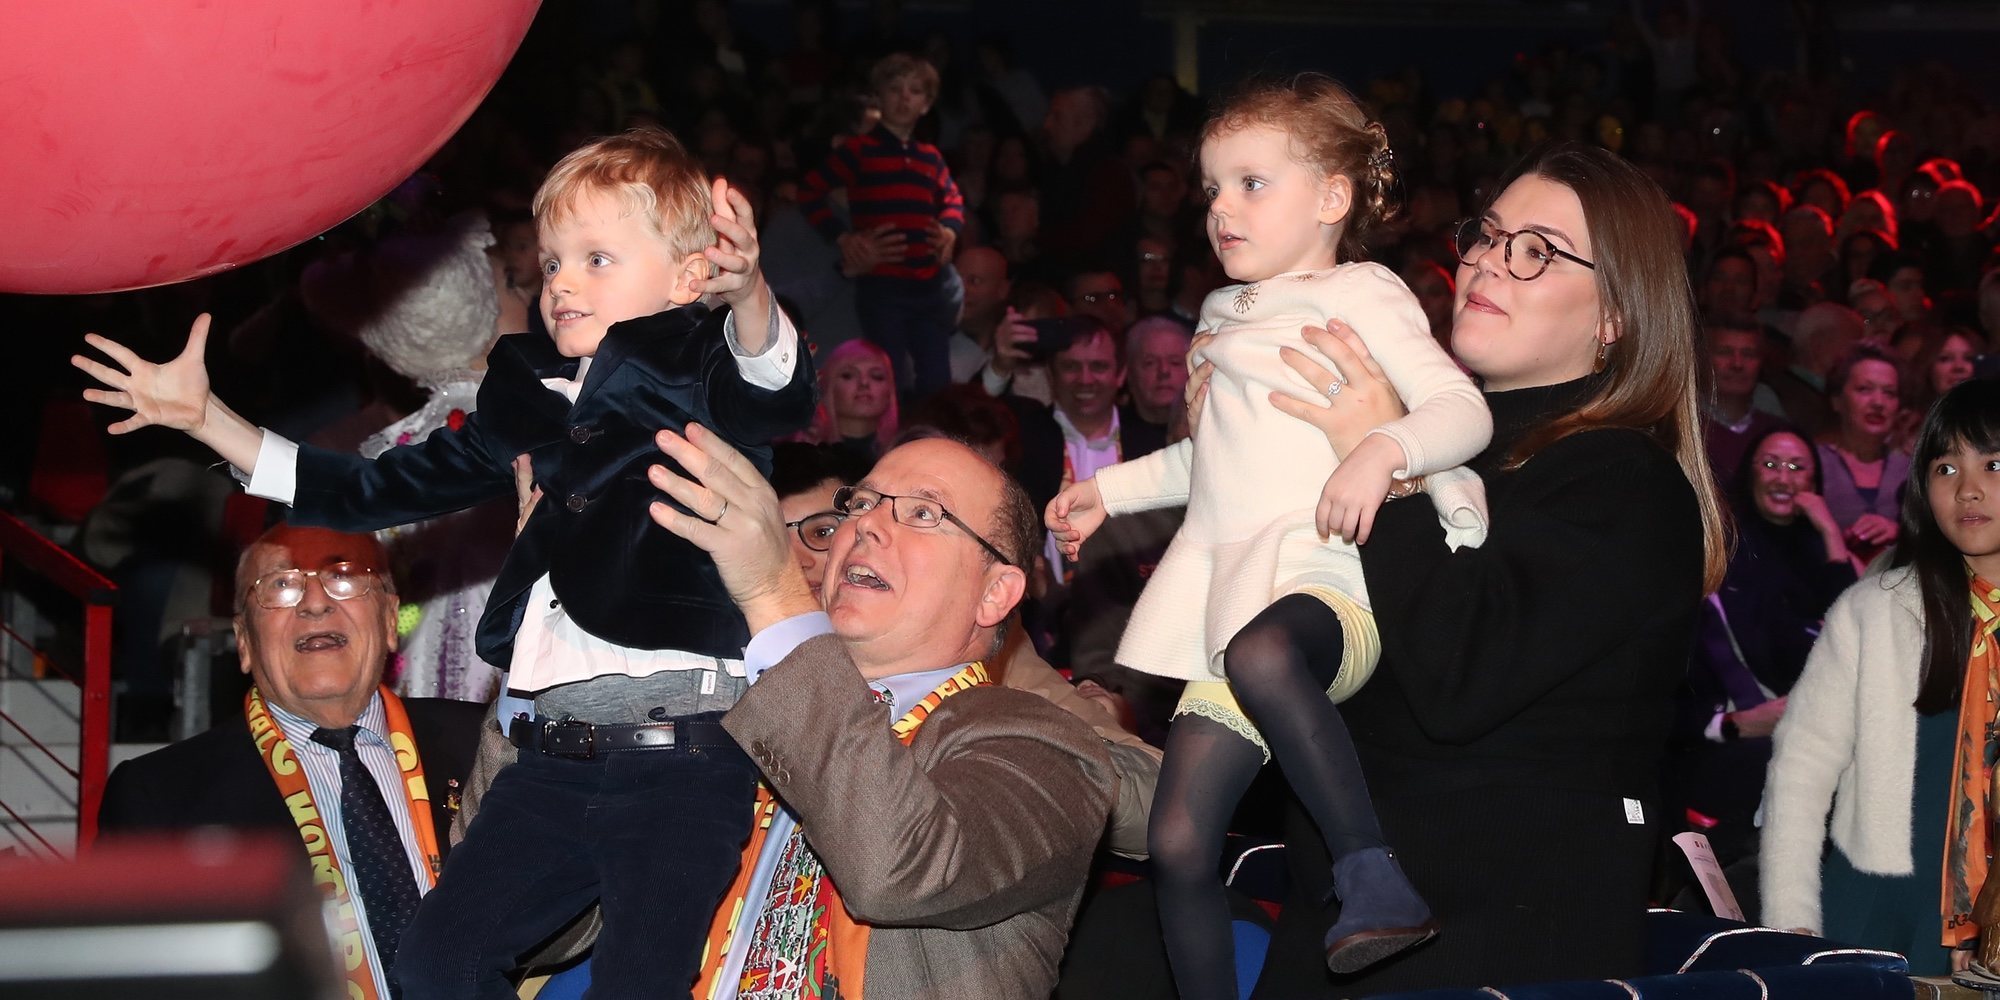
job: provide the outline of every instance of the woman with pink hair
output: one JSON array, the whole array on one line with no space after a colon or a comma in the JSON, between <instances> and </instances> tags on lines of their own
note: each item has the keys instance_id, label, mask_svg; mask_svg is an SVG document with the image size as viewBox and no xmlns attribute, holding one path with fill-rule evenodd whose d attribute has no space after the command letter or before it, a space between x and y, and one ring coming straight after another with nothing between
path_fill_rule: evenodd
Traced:
<instances>
[{"instance_id":1,"label":"woman with pink hair","mask_svg":"<svg viewBox=\"0 0 2000 1000\"><path fill-rule=\"evenodd\" d=\"M872 461L890 446L898 430L899 421L892 362L887 353L870 341L857 338L840 344L829 352L818 368L820 403L811 429L803 437L814 443L840 445L862 454Z\"/></svg>"}]
</instances>

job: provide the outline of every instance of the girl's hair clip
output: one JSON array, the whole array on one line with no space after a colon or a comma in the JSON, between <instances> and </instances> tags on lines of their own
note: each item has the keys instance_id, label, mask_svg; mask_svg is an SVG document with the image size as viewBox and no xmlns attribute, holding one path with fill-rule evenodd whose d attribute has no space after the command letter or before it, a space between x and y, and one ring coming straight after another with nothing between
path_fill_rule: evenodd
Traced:
<instances>
[{"instance_id":1,"label":"girl's hair clip","mask_svg":"<svg viewBox=\"0 0 2000 1000\"><path fill-rule=\"evenodd\" d=\"M1393 165L1394 155L1392 148L1384 147L1371 155L1367 161L1371 169L1380 170L1386 169Z\"/></svg>"}]
</instances>

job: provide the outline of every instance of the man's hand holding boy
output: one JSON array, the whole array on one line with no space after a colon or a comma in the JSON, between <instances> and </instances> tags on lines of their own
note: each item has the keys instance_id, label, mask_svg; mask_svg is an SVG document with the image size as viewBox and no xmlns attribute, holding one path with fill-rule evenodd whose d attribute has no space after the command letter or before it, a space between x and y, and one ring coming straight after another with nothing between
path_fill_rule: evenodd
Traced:
<instances>
[{"instance_id":1,"label":"man's hand holding boy","mask_svg":"<svg viewBox=\"0 0 2000 1000\"><path fill-rule=\"evenodd\" d=\"M652 465L648 472L650 482L695 515L686 514L665 503L653 502L648 512L659 525L710 553L726 588L739 606L753 635L781 620L820 609L799 568L775 492L750 461L715 434L699 424L689 424L686 437L664 428L656 436L656 445L687 474L679 474L665 465Z\"/></svg>"}]
</instances>

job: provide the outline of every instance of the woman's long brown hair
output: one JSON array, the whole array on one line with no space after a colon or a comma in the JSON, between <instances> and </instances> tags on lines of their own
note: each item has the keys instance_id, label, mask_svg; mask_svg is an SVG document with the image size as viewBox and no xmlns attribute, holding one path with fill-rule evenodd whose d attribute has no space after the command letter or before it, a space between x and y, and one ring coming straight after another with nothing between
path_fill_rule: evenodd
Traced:
<instances>
[{"instance_id":1,"label":"woman's long brown hair","mask_svg":"<svg viewBox=\"0 0 2000 1000\"><path fill-rule=\"evenodd\" d=\"M1536 175L1565 186L1579 197L1596 261L1595 278L1604 315L1621 333L1607 351L1604 382L1592 399L1528 435L1511 455L1508 464L1515 468L1546 446L1577 432L1604 427L1630 428L1648 434L1676 457L1697 498L1703 527L1705 555L1704 588L1711 592L1720 585L1728 562L1728 523L1703 442L1701 403L1708 369L1698 350L1697 311L1681 249L1682 225L1665 193L1641 171L1608 150L1565 141L1527 159L1513 177Z\"/></svg>"}]
</instances>

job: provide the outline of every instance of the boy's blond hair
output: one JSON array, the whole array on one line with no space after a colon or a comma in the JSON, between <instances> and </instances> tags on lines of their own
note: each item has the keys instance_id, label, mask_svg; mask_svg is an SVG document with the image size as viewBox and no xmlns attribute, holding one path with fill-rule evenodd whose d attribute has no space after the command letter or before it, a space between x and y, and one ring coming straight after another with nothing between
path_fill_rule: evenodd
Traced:
<instances>
[{"instance_id":1,"label":"boy's blond hair","mask_svg":"<svg viewBox=\"0 0 2000 1000\"><path fill-rule=\"evenodd\" d=\"M936 101L941 84L937 68L925 58L904 53L893 53L877 61L872 67L869 78L871 92L879 94L893 84L907 77L915 77L925 93L927 100Z\"/></svg>"},{"instance_id":2,"label":"boy's blond hair","mask_svg":"<svg viewBox=\"0 0 2000 1000\"><path fill-rule=\"evenodd\" d=\"M550 172L532 201L532 211L540 227L560 223L568 217L578 198L587 192L608 192L625 202L632 211L643 212L676 256L696 253L717 242L710 220L713 209L709 181L700 164L673 135L660 128L643 127L593 141L565 156Z\"/></svg>"}]
</instances>

